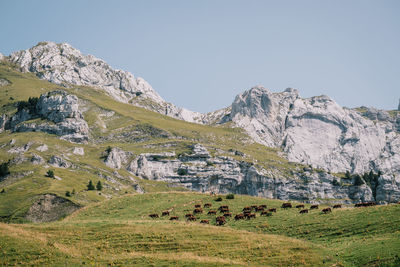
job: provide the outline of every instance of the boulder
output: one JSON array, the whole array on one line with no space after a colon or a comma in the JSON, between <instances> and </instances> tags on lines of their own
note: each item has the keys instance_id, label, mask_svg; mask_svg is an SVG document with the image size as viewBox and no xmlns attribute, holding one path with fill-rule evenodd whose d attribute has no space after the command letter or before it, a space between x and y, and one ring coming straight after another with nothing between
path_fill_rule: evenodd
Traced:
<instances>
[{"instance_id":1,"label":"boulder","mask_svg":"<svg viewBox=\"0 0 400 267\"><path fill-rule=\"evenodd\" d=\"M127 163L127 155L124 151L119 148L112 148L110 152L108 154L104 162L105 162L106 166L111 167L109 168L119 169L123 166L122 165Z\"/></svg>"},{"instance_id":2,"label":"boulder","mask_svg":"<svg viewBox=\"0 0 400 267\"><path fill-rule=\"evenodd\" d=\"M73 165L70 162L61 157L53 155L48 162L49 164L49 165L60 168L69 168Z\"/></svg>"}]
</instances>

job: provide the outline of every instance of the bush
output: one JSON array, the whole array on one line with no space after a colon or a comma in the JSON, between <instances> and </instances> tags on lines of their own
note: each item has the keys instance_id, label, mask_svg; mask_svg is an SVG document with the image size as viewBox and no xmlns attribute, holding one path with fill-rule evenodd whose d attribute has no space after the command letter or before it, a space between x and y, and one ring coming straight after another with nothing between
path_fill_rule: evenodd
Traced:
<instances>
[{"instance_id":1,"label":"bush","mask_svg":"<svg viewBox=\"0 0 400 267\"><path fill-rule=\"evenodd\" d=\"M345 176L346 179L351 179L351 176L349 171L346 171Z\"/></svg>"},{"instance_id":2,"label":"bush","mask_svg":"<svg viewBox=\"0 0 400 267\"><path fill-rule=\"evenodd\" d=\"M52 170L48 170L46 174L47 177L54 178L55 176L54 171Z\"/></svg>"},{"instance_id":3,"label":"bush","mask_svg":"<svg viewBox=\"0 0 400 267\"><path fill-rule=\"evenodd\" d=\"M219 202L223 200L221 197L219 197L214 200L218 202Z\"/></svg>"},{"instance_id":4,"label":"bush","mask_svg":"<svg viewBox=\"0 0 400 267\"><path fill-rule=\"evenodd\" d=\"M5 189L3 188L0 193L5 193Z\"/></svg>"},{"instance_id":5,"label":"bush","mask_svg":"<svg viewBox=\"0 0 400 267\"><path fill-rule=\"evenodd\" d=\"M66 191L65 195L67 196L65 197L71 197L71 195L70 191Z\"/></svg>"},{"instance_id":6,"label":"bush","mask_svg":"<svg viewBox=\"0 0 400 267\"><path fill-rule=\"evenodd\" d=\"M228 194L226 197L226 199L234 199L235 195L234 197L234 194Z\"/></svg>"},{"instance_id":7,"label":"bush","mask_svg":"<svg viewBox=\"0 0 400 267\"><path fill-rule=\"evenodd\" d=\"M336 186L340 186L340 184L338 180L336 179L335 178L332 182L333 185Z\"/></svg>"},{"instance_id":8,"label":"bush","mask_svg":"<svg viewBox=\"0 0 400 267\"><path fill-rule=\"evenodd\" d=\"M101 191L103 187L100 181L98 181L98 183L96 185L96 189L99 191Z\"/></svg>"},{"instance_id":9,"label":"bush","mask_svg":"<svg viewBox=\"0 0 400 267\"><path fill-rule=\"evenodd\" d=\"M355 186L360 186L364 184L364 182L360 175L357 174L353 177L355 178L354 183Z\"/></svg>"},{"instance_id":10,"label":"bush","mask_svg":"<svg viewBox=\"0 0 400 267\"><path fill-rule=\"evenodd\" d=\"M95 190L95 188L92 181L90 180L87 186L87 190L90 191L91 190Z\"/></svg>"},{"instance_id":11,"label":"bush","mask_svg":"<svg viewBox=\"0 0 400 267\"><path fill-rule=\"evenodd\" d=\"M38 102L39 98L37 97L31 97L27 100L29 101L19 101L17 105L18 112L24 109L26 109L32 114L36 112L36 106Z\"/></svg>"},{"instance_id":12,"label":"bush","mask_svg":"<svg viewBox=\"0 0 400 267\"><path fill-rule=\"evenodd\" d=\"M6 175L10 174L9 167L9 162L3 162L5 163L1 163L0 166L0 177L6 176Z\"/></svg>"},{"instance_id":13,"label":"bush","mask_svg":"<svg viewBox=\"0 0 400 267\"><path fill-rule=\"evenodd\" d=\"M188 174L188 170L186 169L178 169L177 173L179 174L177 175L187 175Z\"/></svg>"}]
</instances>

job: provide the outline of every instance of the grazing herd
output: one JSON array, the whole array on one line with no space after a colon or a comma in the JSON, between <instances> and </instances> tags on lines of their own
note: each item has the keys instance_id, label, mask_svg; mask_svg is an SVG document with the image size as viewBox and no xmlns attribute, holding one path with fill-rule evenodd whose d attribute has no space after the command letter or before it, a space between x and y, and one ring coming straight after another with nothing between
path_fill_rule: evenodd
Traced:
<instances>
[{"instance_id":1,"label":"grazing herd","mask_svg":"<svg viewBox=\"0 0 400 267\"><path fill-rule=\"evenodd\" d=\"M185 215L185 219L190 222L198 221L195 215L203 214L205 211L203 210L208 208L207 215L211 216L215 216L215 225L221 226L227 223L227 219L233 217L235 221L244 220L248 220L253 219L257 217L257 213L259 213L259 216L272 216L272 214L277 212L277 208L267 208L267 205L257 205L245 206L242 210L242 212L234 215L234 217L230 210L228 205L221 205L216 209L211 209L212 205L211 203L205 203L202 208L202 204L195 204L194 208L192 213L188 213ZM315 204L311 205L309 209L306 209L304 204L300 204L295 206L299 211L300 214L308 214L310 210L319 210L319 205ZM336 204L332 207L322 208L322 214L327 214L332 212L332 208L333 209L343 208L341 204ZM170 215L170 211L166 210L161 212L161 216L169 216L169 220L174 221L178 221L179 217ZM376 205L376 202L366 202L355 204L355 207L367 207ZM293 207L291 203L287 202L282 204L281 207L283 209L289 209ZM202 224L210 224L211 219L201 219L200 222ZM154 219L159 217L158 213L149 214L149 217ZM220 213L217 215L218 211Z\"/></svg>"}]
</instances>

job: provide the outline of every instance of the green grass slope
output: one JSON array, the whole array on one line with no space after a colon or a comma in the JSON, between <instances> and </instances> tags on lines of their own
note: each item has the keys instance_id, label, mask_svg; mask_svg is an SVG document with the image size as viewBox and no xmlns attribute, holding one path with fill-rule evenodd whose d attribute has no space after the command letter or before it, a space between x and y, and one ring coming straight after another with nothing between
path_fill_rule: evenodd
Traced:
<instances>
[{"instance_id":1,"label":"green grass slope","mask_svg":"<svg viewBox=\"0 0 400 267\"><path fill-rule=\"evenodd\" d=\"M228 200L223 196L223 202L216 202L214 196L204 194L184 192L171 192L129 195L98 203L91 204L71 215L62 221L43 224L0 224L0 264L17 265L28 265L32 263L44 265L66 265L71 266L87 264L98 266L114 265L169 266L358 266L397 266L400 262L400 205L393 205L362 208L352 208L346 207L334 210L331 214L322 214L321 209L300 215L297 209L284 210L280 208L282 201L236 195L234 200ZM211 203L214 210L221 205L228 205L234 214L241 211L244 206L255 204L265 204L270 208L277 208L278 212L269 217L259 216L255 219L239 221L229 218L225 226L215 226L215 216L204 213L197 216L198 222L186 222L184 215L193 211L195 204ZM170 221L168 216L152 219L148 215L152 213L160 213L165 210L169 210L172 216L179 216L180 221ZM210 219L211 225L201 225L199 219Z\"/></svg>"}]
</instances>

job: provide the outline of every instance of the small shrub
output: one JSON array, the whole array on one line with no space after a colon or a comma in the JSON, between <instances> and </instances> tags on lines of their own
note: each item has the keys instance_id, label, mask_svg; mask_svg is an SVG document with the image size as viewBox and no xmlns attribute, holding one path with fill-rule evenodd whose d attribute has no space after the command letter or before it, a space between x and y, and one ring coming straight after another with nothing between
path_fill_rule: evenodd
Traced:
<instances>
[{"instance_id":1,"label":"small shrub","mask_svg":"<svg viewBox=\"0 0 400 267\"><path fill-rule=\"evenodd\" d=\"M95 190L95 186L94 186L92 181L90 180L87 186L87 190L90 191L91 190Z\"/></svg>"},{"instance_id":2,"label":"small shrub","mask_svg":"<svg viewBox=\"0 0 400 267\"><path fill-rule=\"evenodd\" d=\"M3 188L0 193L5 193L5 189Z\"/></svg>"},{"instance_id":3,"label":"small shrub","mask_svg":"<svg viewBox=\"0 0 400 267\"><path fill-rule=\"evenodd\" d=\"M211 161L207 161L206 164L206 166L214 166L214 165Z\"/></svg>"},{"instance_id":4,"label":"small shrub","mask_svg":"<svg viewBox=\"0 0 400 267\"><path fill-rule=\"evenodd\" d=\"M351 179L351 176L349 171L346 171L345 176L346 179Z\"/></svg>"},{"instance_id":5,"label":"small shrub","mask_svg":"<svg viewBox=\"0 0 400 267\"><path fill-rule=\"evenodd\" d=\"M355 186L360 186L364 184L364 182L360 175L357 174L353 177L355 178L354 183Z\"/></svg>"},{"instance_id":6,"label":"small shrub","mask_svg":"<svg viewBox=\"0 0 400 267\"><path fill-rule=\"evenodd\" d=\"M67 196L65 197L71 197L71 195L70 191L66 191L65 195Z\"/></svg>"},{"instance_id":7,"label":"small shrub","mask_svg":"<svg viewBox=\"0 0 400 267\"><path fill-rule=\"evenodd\" d=\"M182 176L183 175L187 175L188 174L188 170L186 169L178 169L177 174Z\"/></svg>"},{"instance_id":8,"label":"small shrub","mask_svg":"<svg viewBox=\"0 0 400 267\"><path fill-rule=\"evenodd\" d=\"M98 183L96 185L96 189L99 191L101 191L103 187L100 181L98 181Z\"/></svg>"},{"instance_id":9,"label":"small shrub","mask_svg":"<svg viewBox=\"0 0 400 267\"><path fill-rule=\"evenodd\" d=\"M223 200L222 197L219 197L214 200L218 202L219 202Z\"/></svg>"},{"instance_id":10,"label":"small shrub","mask_svg":"<svg viewBox=\"0 0 400 267\"><path fill-rule=\"evenodd\" d=\"M235 197L235 195L233 194L228 194L226 197L226 199L234 199Z\"/></svg>"},{"instance_id":11,"label":"small shrub","mask_svg":"<svg viewBox=\"0 0 400 267\"><path fill-rule=\"evenodd\" d=\"M54 171L52 170L48 170L46 174L47 177L54 178L55 176Z\"/></svg>"},{"instance_id":12,"label":"small shrub","mask_svg":"<svg viewBox=\"0 0 400 267\"><path fill-rule=\"evenodd\" d=\"M9 167L9 162L3 162L5 163L1 163L0 166L0 177L6 176L6 175L10 174Z\"/></svg>"},{"instance_id":13,"label":"small shrub","mask_svg":"<svg viewBox=\"0 0 400 267\"><path fill-rule=\"evenodd\" d=\"M340 184L338 180L336 179L335 178L332 182L333 185L336 186L340 186Z\"/></svg>"}]
</instances>

